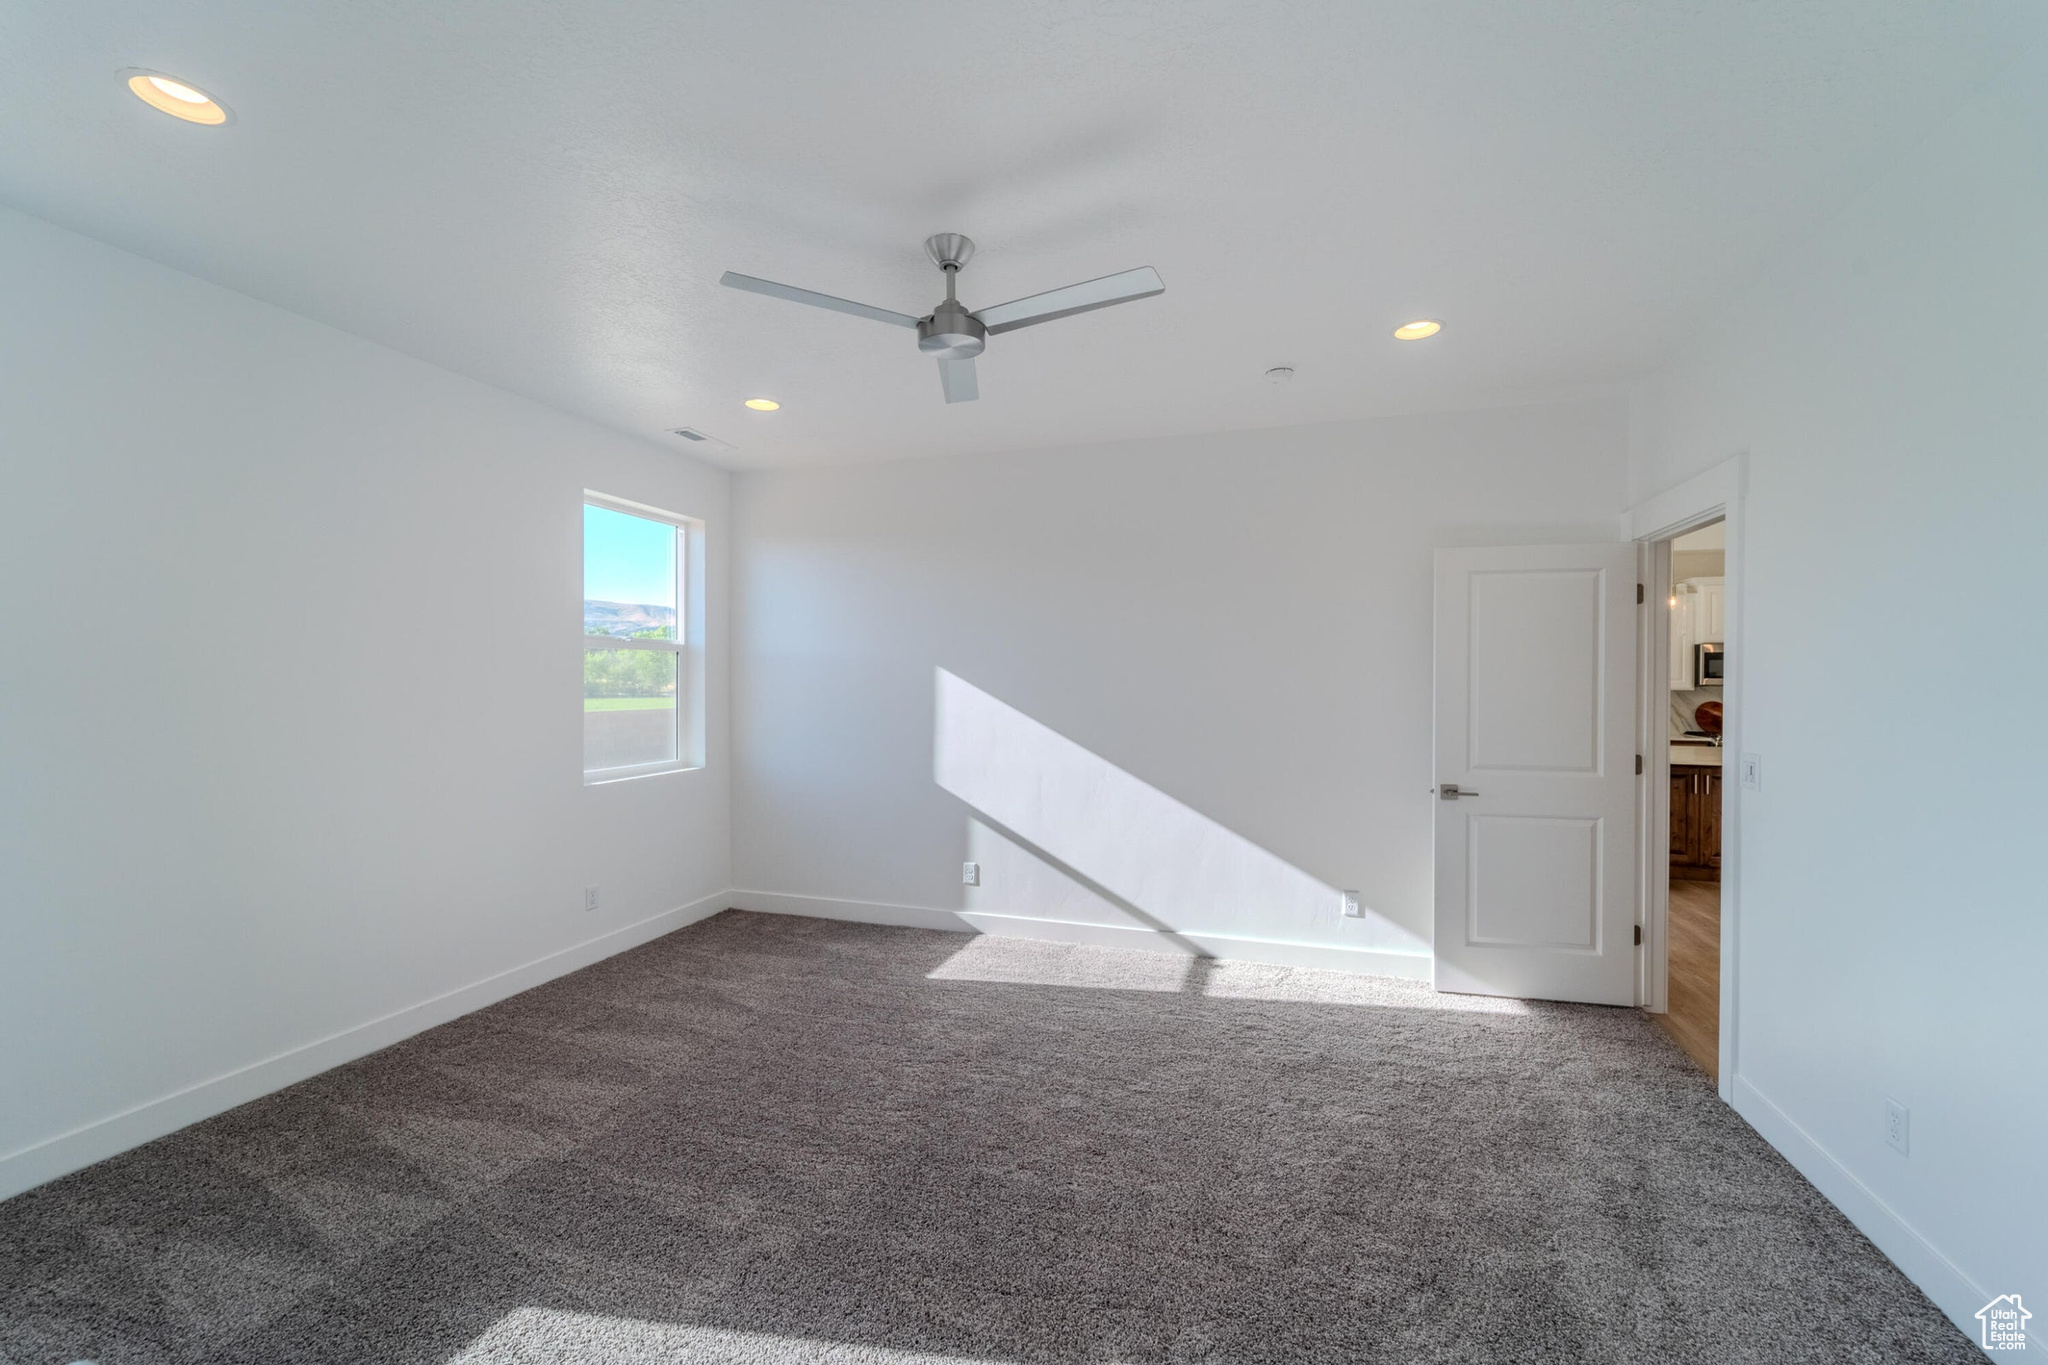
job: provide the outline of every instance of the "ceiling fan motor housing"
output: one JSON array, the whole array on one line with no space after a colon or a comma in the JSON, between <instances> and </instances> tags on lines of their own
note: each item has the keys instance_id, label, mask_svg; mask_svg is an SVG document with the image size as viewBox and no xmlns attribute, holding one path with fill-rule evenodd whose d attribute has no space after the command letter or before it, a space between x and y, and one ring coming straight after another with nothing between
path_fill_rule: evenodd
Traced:
<instances>
[{"instance_id":1,"label":"ceiling fan motor housing","mask_svg":"<svg viewBox=\"0 0 2048 1365\"><path fill-rule=\"evenodd\" d=\"M936 307L931 315L918 321L919 351L944 359L972 358L985 350L986 328L956 301L949 299Z\"/></svg>"}]
</instances>

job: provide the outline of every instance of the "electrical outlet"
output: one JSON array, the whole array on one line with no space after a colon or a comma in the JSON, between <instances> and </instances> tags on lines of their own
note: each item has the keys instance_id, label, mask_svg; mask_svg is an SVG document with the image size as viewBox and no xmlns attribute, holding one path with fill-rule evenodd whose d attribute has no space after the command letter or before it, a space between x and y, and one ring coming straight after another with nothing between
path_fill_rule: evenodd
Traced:
<instances>
[{"instance_id":1,"label":"electrical outlet","mask_svg":"<svg viewBox=\"0 0 2048 1365\"><path fill-rule=\"evenodd\" d=\"M1740 757L1740 786L1746 790L1761 791L1761 757L1754 753L1742 753Z\"/></svg>"},{"instance_id":2,"label":"electrical outlet","mask_svg":"<svg viewBox=\"0 0 2048 1365\"><path fill-rule=\"evenodd\" d=\"M963 862L962 881L964 885L975 886L980 885L980 868L978 863L974 862Z\"/></svg>"},{"instance_id":3,"label":"electrical outlet","mask_svg":"<svg viewBox=\"0 0 2048 1365\"><path fill-rule=\"evenodd\" d=\"M600 901L600 894L598 886L593 885L584 887L584 910L588 912L598 910Z\"/></svg>"},{"instance_id":4,"label":"electrical outlet","mask_svg":"<svg viewBox=\"0 0 2048 1365\"><path fill-rule=\"evenodd\" d=\"M1887 1096L1885 1103L1886 1142L1903 1155L1909 1155L1910 1123L1910 1109Z\"/></svg>"},{"instance_id":5,"label":"electrical outlet","mask_svg":"<svg viewBox=\"0 0 2048 1365\"><path fill-rule=\"evenodd\" d=\"M1361 903L1360 892L1353 890L1346 890L1341 893L1342 897L1342 915L1346 917L1361 917L1363 913Z\"/></svg>"}]
</instances>

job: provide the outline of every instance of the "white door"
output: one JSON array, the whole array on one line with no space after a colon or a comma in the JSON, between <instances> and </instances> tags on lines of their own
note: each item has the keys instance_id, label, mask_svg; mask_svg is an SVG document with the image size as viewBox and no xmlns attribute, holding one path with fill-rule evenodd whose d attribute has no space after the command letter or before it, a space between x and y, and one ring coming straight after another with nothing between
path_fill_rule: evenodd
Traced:
<instances>
[{"instance_id":1,"label":"white door","mask_svg":"<svg viewBox=\"0 0 2048 1365\"><path fill-rule=\"evenodd\" d=\"M1635 757L1632 679L1636 646L1635 546L1621 543L1440 550L1436 559L1435 674L1435 984L1438 990L1627 1005L1635 1002Z\"/></svg>"}]
</instances>

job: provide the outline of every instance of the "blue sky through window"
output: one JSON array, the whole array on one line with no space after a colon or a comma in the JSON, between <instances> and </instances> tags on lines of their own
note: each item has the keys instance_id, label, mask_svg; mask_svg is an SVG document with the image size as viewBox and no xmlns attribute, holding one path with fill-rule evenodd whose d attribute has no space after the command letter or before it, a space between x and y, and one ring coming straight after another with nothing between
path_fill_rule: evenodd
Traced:
<instances>
[{"instance_id":1,"label":"blue sky through window","mask_svg":"<svg viewBox=\"0 0 2048 1365\"><path fill-rule=\"evenodd\" d=\"M676 576L674 558L677 537L675 526L587 504L584 508L585 598L589 600L674 607Z\"/></svg>"}]
</instances>

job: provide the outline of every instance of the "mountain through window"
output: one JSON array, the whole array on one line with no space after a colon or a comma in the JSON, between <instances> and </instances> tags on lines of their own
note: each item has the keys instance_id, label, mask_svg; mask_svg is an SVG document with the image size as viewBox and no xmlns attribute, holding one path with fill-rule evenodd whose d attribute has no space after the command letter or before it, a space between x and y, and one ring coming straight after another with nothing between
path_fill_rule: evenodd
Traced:
<instances>
[{"instance_id":1,"label":"mountain through window","mask_svg":"<svg viewBox=\"0 0 2048 1365\"><path fill-rule=\"evenodd\" d=\"M584 504L584 768L587 780L625 776L683 766L687 633L685 616L688 533L687 525L588 501Z\"/></svg>"}]
</instances>

